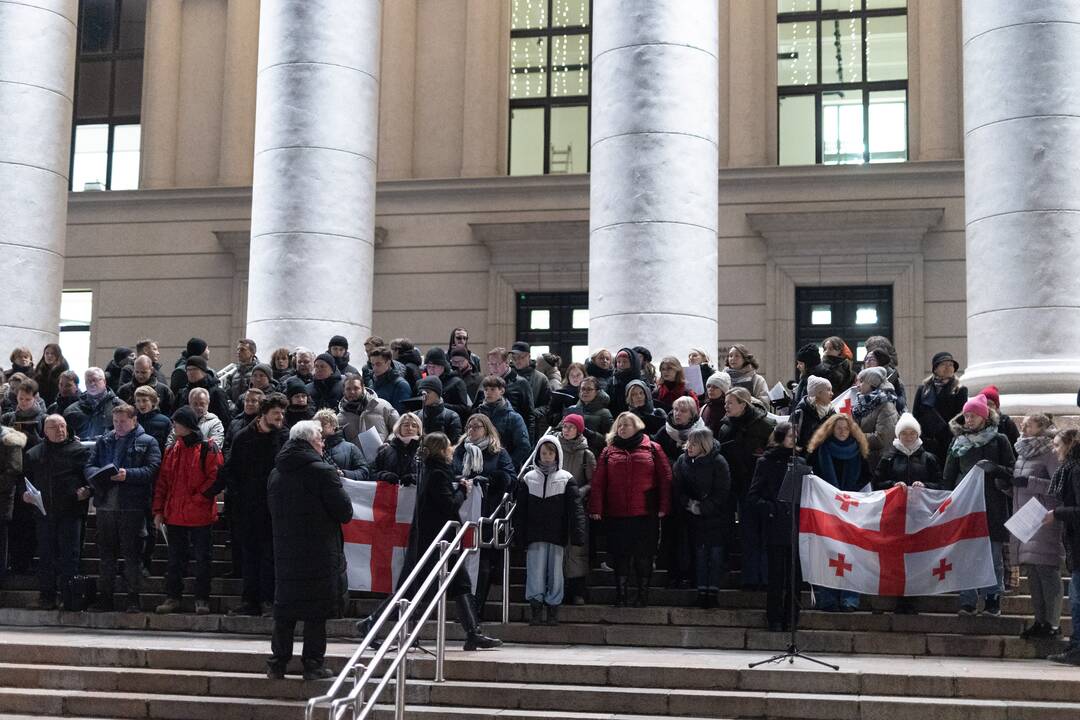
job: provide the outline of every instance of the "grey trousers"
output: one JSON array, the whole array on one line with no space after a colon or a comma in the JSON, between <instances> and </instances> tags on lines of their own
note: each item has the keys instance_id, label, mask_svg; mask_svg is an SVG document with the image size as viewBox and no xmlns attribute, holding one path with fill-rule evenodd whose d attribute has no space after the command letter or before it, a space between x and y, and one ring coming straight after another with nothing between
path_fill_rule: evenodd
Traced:
<instances>
[{"instance_id":1,"label":"grey trousers","mask_svg":"<svg viewBox=\"0 0 1080 720\"><path fill-rule=\"evenodd\" d=\"M1063 594L1061 572L1057 566L1025 564L1024 568L1029 582L1035 621L1044 623L1054 627L1059 626L1062 609L1062 602Z\"/></svg>"}]
</instances>

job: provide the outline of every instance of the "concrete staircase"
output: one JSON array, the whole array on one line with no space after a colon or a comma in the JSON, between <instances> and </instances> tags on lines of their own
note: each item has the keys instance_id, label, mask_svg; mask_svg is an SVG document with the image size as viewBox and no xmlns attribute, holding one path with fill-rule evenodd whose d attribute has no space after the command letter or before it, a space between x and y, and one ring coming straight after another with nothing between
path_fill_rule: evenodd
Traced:
<instances>
[{"instance_id":1,"label":"concrete staircase","mask_svg":"<svg viewBox=\"0 0 1080 720\"><path fill-rule=\"evenodd\" d=\"M653 589L649 608L608 608L613 593L611 573L596 571L591 578L593 605L564 607L559 627L530 627L524 624L523 568L511 572L511 625L485 624L510 644L497 652L463 653L452 643L445 684L432 684L433 663L419 654L411 665L410 718L612 718L616 717L783 718L948 718L1080 718L1080 673L1035 659L1061 648L1061 641L1032 643L1016 637L1031 618L1026 583L1003 599L1003 617L957 617L955 597L922 598L923 615L892 615L893 599L865 598L863 613L803 612L800 647L842 665L839 673L803 663L749 670L746 664L786 648L788 635L764 631L764 593L722 590L719 610L697 610L694 591ZM26 609L37 594L33 577L9 577L0 590L0 717L183 718L301 718L304 699L321 693L326 684L267 680L263 674L272 619L265 617L229 617L222 613L239 604L240 581L216 576L212 584L212 615L194 616L190 597L185 596L186 613L158 617L150 610L162 599L165 547L158 547L153 576L143 583L143 614L42 611ZM354 619L329 622L331 667L338 668L355 646ZM96 572L98 556L91 519L82 565L87 575ZM214 552L216 573L228 572L226 533L216 531ZM349 602L352 616L367 614L377 600L357 596ZM498 618L498 606L490 603L487 617ZM656 572L654 584L665 582L664 572ZM455 624L449 637L462 638Z\"/></svg>"}]
</instances>

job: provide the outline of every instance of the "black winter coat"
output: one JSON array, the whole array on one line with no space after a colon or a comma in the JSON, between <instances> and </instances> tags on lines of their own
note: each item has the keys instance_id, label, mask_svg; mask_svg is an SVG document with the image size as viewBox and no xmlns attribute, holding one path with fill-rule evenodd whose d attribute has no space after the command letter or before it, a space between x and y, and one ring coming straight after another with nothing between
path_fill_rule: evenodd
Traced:
<instances>
[{"instance_id":1,"label":"black winter coat","mask_svg":"<svg viewBox=\"0 0 1080 720\"><path fill-rule=\"evenodd\" d=\"M215 377L208 375L196 384L187 383L177 396L176 409L190 404L188 397L191 390L198 387L206 389L209 394L209 412L213 413L220 419L226 419L232 417L232 409L227 393L223 390Z\"/></svg>"},{"instance_id":2,"label":"black winter coat","mask_svg":"<svg viewBox=\"0 0 1080 720\"><path fill-rule=\"evenodd\" d=\"M27 440L25 434L14 430L8 427L0 427L0 521L8 521L12 518L15 498L23 484L24 470L24 456Z\"/></svg>"},{"instance_id":3,"label":"black winter coat","mask_svg":"<svg viewBox=\"0 0 1080 720\"><path fill-rule=\"evenodd\" d=\"M90 459L90 450L70 435L68 439L61 443L43 442L26 453L23 469L26 477L42 494L42 500L47 513L56 517L77 518L86 515L89 500L80 501L76 494L78 489L87 486L83 472ZM20 495L24 488L19 488Z\"/></svg>"},{"instance_id":4,"label":"black winter coat","mask_svg":"<svg viewBox=\"0 0 1080 720\"><path fill-rule=\"evenodd\" d=\"M636 352L631 348L621 348L619 352L625 351L629 354L630 367L624 370L615 370L608 390L611 400L609 408L614 417L627 409L626 391L628 384L634 380L643 380L639 359ZM646 392L646 396L651 396L651 392Z\"/></svg>"},{"instance_id":5,"label":"black winter coat","mask_svg":"<svg viewBox=\"0 0 1080 720\"><path fill-rule=\"evenodd\" d=\"M104 394L96 399L85 393L81 394L76 402L67 407L63 414L69 428L69 434L74 435L83 440L94 440L112 429L112 409L122 402L112 391L106 390Z\"/></svg>"},{"instance_id":6,"label":"black winter coat","mask_svg":"<svg viewBox=\"0 0 1080 720\"><path fill-rule=\"evenodd\" d=\"M284 430L273 430L267 433L260 432L257 423L251 423L236 434L231 443L230 449L218 477L224 476L230 499L230 512L235 512L244 523L261 527L269 522L268 496L268 481L275 466L276 457L288 440L288 433Z\"/></svg>"},{"instance_id":7,"label":"black winter coat","mask_svg":"<svg viewBox=\"0 0 1080 720\"><path fill-rule=\"evenodd\" d=\"M940 489L942 481L941 468L934 455L921 448L910 456L893 448L883 456L878 465L873 486L874 490L886 490L897 484L903 484L910 486L917 481L921 482L929 489Z\"/></svg>"},{"instance_id":8,"label":"black winter coat","mask_svg":"<svg viewBox=\"0 0 1080 720\"><path fill-rule=\"evenodd\" d=\"M714 441L713 447L707 454L693 458L683 452L673 465L672 501L674 513L677 507L679 513L686 518L691 531L697 542L712 546L723 542L730 526L730 518L735 505L730 502L731 479L729 467L718 442ZM687 507L693 502L700 512L695 513Z\"/></svg>"},{"instance_id":9,"label":"black winter coat","mask_svg":"<svg viewBox=\"0 0 1080 720\"><path fill-rule=\"evenodd\" d=\"M584 508L581 503L577 484L568 472L558 469L547 476L535 466L525 476L516 493L518 505L515 515L515 541L526 548L530 543L543 542L564 547L568 544L579 546L584 545L586 528Z\"/></svg>"},{"instance_id":10,"label":"black winter coat","mask_svg":"<svg viewBox=\"0 0 1080 720\"><path fill-rule=\"evenodd\" d=\"M855 375L853 370L851 361L840 357L827 356L822 358L821 364L810 373L825 378L831 383L834 397L837 397L852 386Z\"/></svg>"},{"instance_id":11,"label":"black winter coat","mask_svg":"<svg viewBox=\"0 0 1080 720\"><path fill-rule=\"evenodd\" d=\"M1061 505L1054 510L1054 517L1063 523L1065 531L1066 562L1070 572L1076 572L1080 567L1080 447L1074 447L1070 452L1067 462L1058 470L1064 474L1063 482L1060 493Z\"/></svg>"},{"instance_id":12,"label":"black winter coat","mask_svg":"<svg viewBox=\"0 0 1080 720\"><path fill-rule=\"evenodd\" d=\"M146 433L152 437L158 444L163 457L165 450L165 445L169 434L172 429L170 418L158 410L154 409L147 413L137 415L139 425L141 425Z\"/></svg>"},{"instance_id":13,"label":"black winter coat","mask_svg":"<svg viewBox=\"0 0 1080 720\"><path fill-rule=\"evenodd\" d=\"M1006 437L998 433L993 440L980 447L970 449L963 456L957 456L950 449L943 473L943 489L954 489L974 466L982 460L987 460L995 465L985 473L984 484L984 492L991 542L1008 542L1010 535L1003 525L1010 515L1009 508L1010 495L998 485L1011 490L1011 480L1015 463L1015 456L1013 448Z\"/></svg>"},{"instance_id":14,"label":"black winter coat","mask_svg":"<svg viewBox=\"0 0 1080 720\"><path fill-rule=\"evenodd\" d=\"M815 404L811 398L806 395L796 406L790 415L789 422L798 429L797 447L803 449L803 456L807 454L805 450L813 435L829 416L836 414L834 410L830 409L824 419L819 416Z\"/></svg>"},{"instance_id":15,"label":"black winter coat","mask_svg":"<svg viewBox=\"0 0 1080 720\"><path fill-rule=\"evenodd\" d=\"M514 462L504 448L497 453L487 451L483 453L484 466L480 474L472 476L473 481L483 489L482 513L486 517L492 514L506 492L513 492L517 477ZM465 448L463 443L456 448L453 455L452 466L455 477L460 477L464 475Z\"/></svg>"},{"instance_id":16,"label":"black winter coat","mask_svg":"<svg viewBox=\"0 0 1080 720\"><path fill-rule=\"evenodd\" d=\"M942 465L946 462L946 454L953 437L949 424L949 420L962 413L963 407L968 399L968 390L955 379L935 394L931 403L933 380L931 376L917 388L910 410L922 429L921 435L925 448L935 456Z\"/></svg>"},{"instance_id":17,"label":"black winter coat","mask_svg":"<svg viewBox=\"0 0 1080 720\"><path fill-rule=\"evenodd\" d=\"M309 406L317 410L328 408L336 411L343 397L344 385L342 376L336 370L327 378L322 380L316 379L306 385L306 389L309 396Z\"/></svg>"},{"instance_id":18,"label":"black winter coat","mask_svg":"<svg viewBox=\"0 0 1080 720\"><path fill-rule=\"evenodd\" d=\"M409 542L406 560L407 567L413 567L415 563L431 544L447 521L460 522L459 510L467 495L455 481L451 466L440 459L432 458L423 464L418 483L413 521L410 530Z\"/></svg>"},{"instance_id":19,"label":"black winter coat","mask_svg":"<svg viewBox=\"0 0 1080 720\"><path fill-rule=\"evenodd\" d=\"M26 449L34 447L44 439L43 426L46 413L42 412L38 406L34 405L30 410L15 410L4 414L0 420L0 424L10 427L26 435Z\"/></svg>"},{"instance_id":20,"label":"black winter coat","mask_svg":"<svg viewBox=\"0 0 1080 720\"><path fill-rule=\"evenodd\" d=\"M791 547L792 504L778 499L793 454L791 450L782 446L777 446L768 449L762 457L758 459L753 479L746 497L746 502L760 507L766 520L767 545ZM795 455L794 460L794 470L800 478L813 471L802 457Z\"/></svg>"},{"instance_id":21,"label":"black winter coat","mask_svg":"<svg viewBox=\"0 0 1080 720\"><path fill-rule=\"evenodd\" d=\"M345 440L343 433L339 430L335 435L324 437L324 458L340 471L345 478L358 481L368 480L368 469L358 446Z\"/></svg>"},{"instance_id":22,"label":"black winter coat","mask_svg":"<svg viewBox=\"0 0 1080 720\"><path fill-rule=\"evenodd\" d=\"M448 436L451 444L456 444L462 433L461 419L458 413L450 409L443 403L423 407L421 413L424 433L441 432Z\"/></svg>"},{"instance_id":23,"label":"black winter coat","mask_svg":"<svg viewBox=\"0 0 1080 720\"><path fill-rule=\"evenodd\" d=\"M306 440L291 440L282 448L268 482L267 498L272 524L275 579L274 618L319 620L340 616L348 592L342 526L353 518L353 506L334 467L326 463Z\"/></svg>"},{"instance_id":24,"label":"black winter coat","mask_svg":"<svg viewBox=\"0 0 1080 720\"><path fill-rule=\"evenodd\" d=\"M729 464L732 480L732 491L738 499L745 496L753 475L757 460L763 452L768 442L773 427L767 418L766 411L752 404L747 406L742 415L735 417L729 415L725 417L721 425L721 431L717 439Z\"/></svg>"},{"instance_id":25,"label":"black winter coat","mask_svg":"<svg viewBox=\"0 0 1080 720\"><path fill-rule=\"evenodd\" d=\"M134 380L120 386L117 395L123 401L131 405L135 406L135 392L139 387L146 386L154 389L159 399L158 406L165 415L170 415L174 406L174 396L168 385L159 381L152 375L148 383L139 383Z\"/></svg>"},{"instance_id":26,"label":"black winter coat","mask_svg":"<svg viewBox=\"0 0 1080 720\"><path fill-rule=\"evenodd\" d=\"M379 448L374 464L369 470L372 480L404 485L416 485L419 468L419 462L416 455L420 444L418 440L412 442L406 445L400 438L394 437Z\"/></svg>"}]
</instances>

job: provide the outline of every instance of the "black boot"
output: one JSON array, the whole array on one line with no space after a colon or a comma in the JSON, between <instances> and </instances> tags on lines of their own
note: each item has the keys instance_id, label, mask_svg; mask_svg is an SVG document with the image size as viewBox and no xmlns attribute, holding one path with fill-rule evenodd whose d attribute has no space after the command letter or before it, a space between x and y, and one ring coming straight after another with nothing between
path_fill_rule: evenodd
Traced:
<instances>
[{"instance_id":1,"label":"black boot","mask_svg":"<svg viewBox=\"0 0 1080 720\"><path fill-rule=\"evenodd\" d=\"M652 573L652 560L648 557L636 558L636 575L638 592L634 602L634 607L648 607L649 589Z\"/></svg>"},{"instance_id":2,"label":"black boot","mask_svg":"<svg viewBox=\"0 0 1080 720\"><path fill-rule=\"evenodd\" d=\"M626 607L627 603L627 596L628 584L626 576L615 574L615 596L614 607Z\"/></svg>"},{"instance_id":3,"label":"black boot","mask_svg":"<svg viewBox=\"0 0 1080 720\"><path fill-rule=\"evenodd\" d=\"M468 594L462 594L455 598L457 605L459 621L467 634L467 638L464 645L464 650L469 651L480 649L489 649L498 647L502 645L502 640L485 636L481 633L478 620L471 600Z\"/></svg>"},{"instance_id":4,"label":"black boot","mask_svg":"<svg viewBox=\"0 0 1080 720\"><path fill-rule=\"evenodd\" d=\"M558 618L558 614L559 606L555 605L547 605L547 617L545 623L548 626L558 626L559 623Z\"/></svg>"},{"instance_id":5,"label":"black boot","mask_svg":"<svg viewBox=\"0 0 1080 720\"><path fill-rule=\"evenodd\" d=\"M529 623L530 626L539 626L543 624L543 619L542 615L543 605L539 600L531 600L529 603L531 615Z\"/></svg>"}]
</instances>

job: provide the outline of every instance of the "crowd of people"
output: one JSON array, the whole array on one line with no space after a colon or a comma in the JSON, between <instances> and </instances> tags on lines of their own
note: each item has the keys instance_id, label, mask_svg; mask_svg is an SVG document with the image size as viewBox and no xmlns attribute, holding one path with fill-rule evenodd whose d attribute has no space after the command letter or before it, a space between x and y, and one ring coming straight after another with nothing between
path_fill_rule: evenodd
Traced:
<instances>
[{"instance_id":1,"label":"crowd of people","mask_svg":"<svg viewBox=\"0 0 1080 720\"><path fill-rule=\"evenodd\" d=\"M1018 582L1021 565L1029 579L1035 618L1023 638L1057 637L1062 604L1061 563L1080 554L1080 430L1057 430L1047 415L1030 415L1018 423L1001 411L997 387L969 396L954 356L942 351L931 358L932 372L910 392L901 380L896 350L886 337L870 338L860 363L839 336L800 348L783 397L771 392L751 349L738 343L727 350L718 369L703 349L691 349L686 358L654 358L644 346L597 350L584 363L565 363L551 352L534 356L527 342L474 354L465 328L454 328L447 345L422 352L406 339L366 338L366 364L354 367L345 337L333 336L324 351L277 347L264 364L252 339L240 339L229 367L215 372L205 342L194 337L171 367L165 367L153 339L117 349L109 366L72 374L58 345L49 343L35 365L29 348L15 348L3 379L0 460L0 572L28 573L36 556L42 609L73 601L65 593L78 569L83 523L92 500L101 557L97 610L112 610L117 563L122 559L128 612L140 612L139 594L159 532L168 538L167 596L155 612L179 612L185 564L195 559L195 613L209 613L211 534L223 493L234 577L242 578L242 603L231 613L275 616L275 677L290 655L295 620L313 616L317 628L305 643L305 673L319 674L326 637L318 638L317 622L341 612L344 595L340 524L348 520L341 482L362 480L418 486L412 557L477 487L483 490L483 514L494 512L505 492L518 499L514 537L525 557L529 623L557 625L560 605L589 603L589 570L603 568L614 573L615 606L648 606L655 567L664 570L667 587L696 589L699 607L713 609L734 568L743 590L766 591L767 627L782 632L799 609L799 583L792 587L791 510L780 489L793 466L813 473L844 492L907 486L952 490L976 465L982 470L996 584L959 593L959 614L999 616L1002 593ZM479 626L493 579L501 574L502 553L484 549L475 588L458 581L452 589L469 649L499 645ZM1033 497L1052 510L1042 530L1026 543L1011 539L1004 525L1011 512ZM1073 636L1058 661L1080 665L1080 571L1070 566ZM840 612L860 609L859 595L816 586L816 609ZM895 613L918 613L917 598L898 598ZM838 413L832 400L854 387L851 406ZM692 390L686 370L702 375L704 393ZM382 443L373 454L362 440L374 433Z\"/></svg>"}]
</instances>

